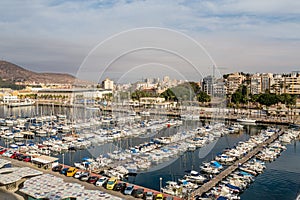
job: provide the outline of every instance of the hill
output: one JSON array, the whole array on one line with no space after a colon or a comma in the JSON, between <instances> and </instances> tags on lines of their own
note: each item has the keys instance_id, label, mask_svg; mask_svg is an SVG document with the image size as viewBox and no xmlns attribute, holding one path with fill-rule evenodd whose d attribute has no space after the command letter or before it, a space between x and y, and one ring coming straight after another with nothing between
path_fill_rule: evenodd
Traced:
<instances>
[{"instance_id":1,"label":"hill","mask_svg":"<svg viewBox=\"0 0 300 200\"><path fill-rule=\"evenodd\" d=\"M58 73L39 73L30 71L12 63L5 61L0 61L0 78L4 81L12 83L18 82L43 83L47 84L48 83L69 84L71 84L75 82L76 78L73 76L68 74ZM86 82L84 81L80 81L81 83Z\"/></svg>"}]
</instances>

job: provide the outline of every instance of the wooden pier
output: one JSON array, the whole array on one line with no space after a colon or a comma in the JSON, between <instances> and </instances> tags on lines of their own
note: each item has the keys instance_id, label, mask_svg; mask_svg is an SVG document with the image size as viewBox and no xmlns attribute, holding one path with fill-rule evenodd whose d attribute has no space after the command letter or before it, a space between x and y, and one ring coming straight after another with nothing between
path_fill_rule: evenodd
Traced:
<instances>
[{"instance_id":1,"label":"wooden pier","mask_svg":"<svg viewBox=\"0 0 300 200\"><path fill-rule=\"evenodd\" d=\"M193 192L192 195L193 197L197 195L201 196L204 193L208 191L215 186L226 177L239 168L239 164L242 164L246 162L257 154L266 146L270 144L275 140L281 135L285 132L284 131L280 131L278 132L277 132L273 135L267 140L255 148L244 157L238 160L219 174L217 175L212 179Z\"/></svg>"}]
</instances>

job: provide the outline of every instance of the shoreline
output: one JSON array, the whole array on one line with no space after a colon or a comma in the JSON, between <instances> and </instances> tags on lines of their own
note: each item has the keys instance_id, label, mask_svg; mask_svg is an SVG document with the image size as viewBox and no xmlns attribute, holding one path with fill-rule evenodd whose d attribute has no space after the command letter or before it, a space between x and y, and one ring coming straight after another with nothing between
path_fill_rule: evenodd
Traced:
<instances>
[{"instance_id":1,"label":"shoreline","mask_svg":"<svg viewBox=\"0 0 300 200\"><path fill-rule=\"evenodd\" d=\"M253 111L249 113L244 109L242 109L235 111L235 109L229 108L223 108L228 111L212 111L210 107L202 107L200 106L198 111L199 120L208 119L222 119L236 122L240 118L247 114L249 118L256 120L256 123L260 123L284 125L295 124L300 124L300 115L296 115L278 116L274 115L258 114L261 109L249 109ZM65 104L61 102L53 101L55 102L43 101L39 101L37 100L33 106L49 106L53 107L76 108L85 108L89 105L75 104ZM159 111L149 110L150 115L157 115L173 117L180 117L183 110L163 110ZM99 112L106 112L108 113L119 112L123 113L128 111L127 109L108 106L92 105L93 108L99 109ZM144 110L141 108L134 108L134 112L139 113ZM187 111L189 110L184 110Z\"/></svg>"}]
</instances>

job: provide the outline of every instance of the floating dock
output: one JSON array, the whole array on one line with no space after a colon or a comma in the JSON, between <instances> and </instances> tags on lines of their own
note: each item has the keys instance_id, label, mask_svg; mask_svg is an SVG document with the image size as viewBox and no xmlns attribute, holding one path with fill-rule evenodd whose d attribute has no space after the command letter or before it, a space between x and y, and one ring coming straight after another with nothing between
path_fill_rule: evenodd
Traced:
<instances>
[{"instance_id":1,"label":"floating dock","mask_svg":"<svg viewBox=\"0 0 300 200\"><path fill-rule=\"evenodd\" d=\"M197 195L201 196L204 193L208 191L215 186L226 177L236 170L238 169L239 165L240 165L246 162L257 154L266 146L270 144L275 140L281 135L285 132L284 131L281 131L277 132L273 135L267 140L255 148L244 157L234 162L234 163L212 179L193 192L192 195L193 197Z\"/></svg>"}]
</instances>

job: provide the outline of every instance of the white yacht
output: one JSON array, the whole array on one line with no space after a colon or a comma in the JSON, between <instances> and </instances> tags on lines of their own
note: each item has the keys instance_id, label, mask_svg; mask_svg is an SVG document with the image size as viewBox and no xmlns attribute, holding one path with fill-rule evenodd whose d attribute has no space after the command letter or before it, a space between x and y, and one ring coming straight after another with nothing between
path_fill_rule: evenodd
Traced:
<instances>
[{"instance_id":1,"label":"white yacht","mask_svg":"<svg viewBox=\"0 0 300 200\"><path fill-rule=\"evenodd\" d=\"M254 123L257 121L255 119L245 118L238 118L237 121L239 122L250 123Z\"/></svg>"}]
</instances>

